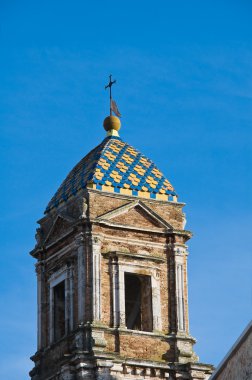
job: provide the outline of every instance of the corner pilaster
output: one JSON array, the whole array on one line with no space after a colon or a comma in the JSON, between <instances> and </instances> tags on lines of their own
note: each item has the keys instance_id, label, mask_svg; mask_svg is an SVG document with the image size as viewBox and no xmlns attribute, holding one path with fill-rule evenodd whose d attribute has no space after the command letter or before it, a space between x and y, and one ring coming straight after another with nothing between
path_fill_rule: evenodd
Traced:
<instances>
[{"instance_id":1,"label":"corner pilaster","mask_svg":"<svg viewBox=\"0 0 252 380\"><path fill-rule=\"evenodd\" d=\"M190 336L189 329L188 304L187 283L187 258L188 254L187 247L180 239L175 237L174 242L169 245L170 252L169 269L169 276L170 302L170 332L171 336L170 340L174 350L174 360L181 363L194 362L198 360L198 358L193 350L193 346L196 342L194 338Z\"/></svg>"},{"instance_id":2,"label":"corner pilaster","mask_svg":"<svg viewBox=\"0 0 252 380\"><path fill-rule=\"evenodd\" d=\"M78 322L80 323L84 323L85 319L85 312L86 290L86 261L85 242L85 238L83 233L79 233L75 238L75 242L77 249L77 257L78 271L77 269L78 275Z\"/></svg>"},{"instance_id":3,"label":"corner pilaster","mask_svg":"<svg viewBox=\"0 0 252 380\"><path fill-rule=\"evenodd\" d=\"M101 238L98 236L92 236L91 240L92 244L92 260L91 258L92 266L92 297L93 303L92 301L93 311L93 321L96 322L100 322L101 318L101 279L100 277L101 273Z\"/></svg>"},{"instance_id":4,"label":"corner pilaster","mask_svg":"<svg viewBox=\"0 0 252 380\"><path fill-rule=\"evenodd\" d=\"M43 329L44 317L44 305L43 303L45 299L44 288L44 265L42 262L38 262L36 266L37 282L37 349L40 350L45 344L45 340L44 342L45 337L43 333L42 334Z\"/></svg>"}]
</instances>

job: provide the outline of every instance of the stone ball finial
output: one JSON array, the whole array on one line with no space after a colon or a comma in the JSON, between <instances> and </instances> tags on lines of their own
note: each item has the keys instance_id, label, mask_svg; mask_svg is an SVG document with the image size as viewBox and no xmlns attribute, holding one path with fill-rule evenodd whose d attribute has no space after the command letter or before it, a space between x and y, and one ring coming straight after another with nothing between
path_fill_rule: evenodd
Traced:
<instances>
[{"instance_id":1,"label":"stone ball finial","mask_svg":"<svg viewBox=\"0 0 252 380\"><path fill-rule=\"evenodd\" d=\"M118 136L118 131L119 131L121 127L121 123L119 118L115 116L111 115L112 116L108 116L104 119L103 126L106 131L108 136L115 135L113 136Z\"/></svg>"}]
</instances>

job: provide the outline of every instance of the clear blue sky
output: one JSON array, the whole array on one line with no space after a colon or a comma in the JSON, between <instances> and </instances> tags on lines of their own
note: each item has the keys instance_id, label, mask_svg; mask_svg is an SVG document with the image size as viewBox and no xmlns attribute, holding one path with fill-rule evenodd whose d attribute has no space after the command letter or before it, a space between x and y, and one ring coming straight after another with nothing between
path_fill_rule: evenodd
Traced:
<instances>
[{"instance_id":1,"label":"clear blue sky","mask_svg":"<svg viewBox=\"0 0 252 380\"><path fill-rule=\"evenodd\" d=\"M69 171L86 153L104 138L102 123L108 112L108 96L103 89L111 72L118 81L113 94L123 115L121 137L151 158L167 176L180 196L180 200L186 202L187 227L195 233L190 245L189 270L190 331L199 340L195 348L202 361L217 365L250 320L252 305L251 269L251 230L252 200L251 182L252 62L252 35L251 20L252 6L249 0L197 1L193 0L119 1L32 1L2 0L0 4L0 30L1 52L0 66L1 184L0 188L1 210L0 279L0 378L7 380L28 379L28 370L33 367L28 357L36 351L36 280L34 270L34 260L28 255L34 244L36 221L42 216L47 203Z\"/></svg>"}]
</instances>

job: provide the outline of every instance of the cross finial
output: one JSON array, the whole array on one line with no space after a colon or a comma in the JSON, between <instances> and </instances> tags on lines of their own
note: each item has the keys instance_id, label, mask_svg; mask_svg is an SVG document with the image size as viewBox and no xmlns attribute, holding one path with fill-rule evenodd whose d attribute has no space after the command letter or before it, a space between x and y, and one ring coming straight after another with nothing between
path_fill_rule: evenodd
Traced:
<instances>
[{"instance_id":1,"label":"cross finial","mask_svg":"<svg viewBox=\"0 0 252 380\"><path fill-rule=\"evenodd\" d=\"M112 75L109 75L109 81L108 85L105 86L105 91L108 87L109 88L110 98L110 117L112 114L112 85L116 83L116 80L112 80Z\"/></svg>"}]
</instances>

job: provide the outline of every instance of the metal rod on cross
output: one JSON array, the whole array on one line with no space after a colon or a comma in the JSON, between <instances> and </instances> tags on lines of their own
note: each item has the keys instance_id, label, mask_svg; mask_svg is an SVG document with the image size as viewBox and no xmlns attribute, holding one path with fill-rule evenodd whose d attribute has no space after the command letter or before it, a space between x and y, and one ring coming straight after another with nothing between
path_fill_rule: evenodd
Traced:
<instances>
[{"instance_id":1,"label":"metal rod on cross","mask_svg":"<svg viewBox=\"0 0 252 380\"><path fill-rule=\"evenodd\" d=\"M112 75L109 75L109 82L107 86L105 86L105 91L108 87L109 88L110 98L110 117L112 114L112 85L116 83L116 80L113 80L112 82Z\"/></svg>"}]
</instances>

